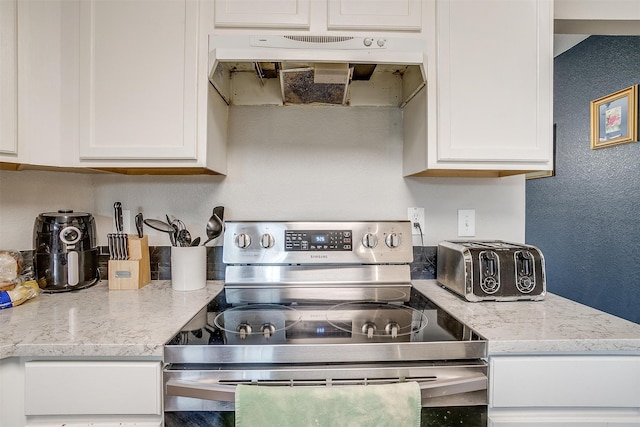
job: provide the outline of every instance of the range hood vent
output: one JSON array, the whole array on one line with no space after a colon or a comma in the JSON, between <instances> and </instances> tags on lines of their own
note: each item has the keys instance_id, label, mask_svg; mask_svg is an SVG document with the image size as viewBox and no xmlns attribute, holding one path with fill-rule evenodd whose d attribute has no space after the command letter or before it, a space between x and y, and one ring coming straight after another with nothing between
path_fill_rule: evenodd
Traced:
<instances>
[{"instance_id":1,"label":"range hood vent","mask_svg":"<svg viewBox=\"0 0 640 427\"><path fill-rule=\"evenodd\" d=\"M291 36L209 36L210 62L209 82L228 105L326 105L359 106L395 106L401 108L426 85L425 42L420 39L390 39L378 37L318 36Z\"/></svg>"}]
</instances>

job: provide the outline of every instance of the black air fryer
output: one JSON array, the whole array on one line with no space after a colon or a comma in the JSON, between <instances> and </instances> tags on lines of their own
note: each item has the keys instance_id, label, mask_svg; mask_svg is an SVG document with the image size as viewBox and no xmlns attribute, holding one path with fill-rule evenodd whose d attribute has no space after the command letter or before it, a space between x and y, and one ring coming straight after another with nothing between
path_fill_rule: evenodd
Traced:
<instances>
[{"instance_id":1,"label":"black air fryer","mask_svg":"<svg viewBox=\"0 0 640 427\"><path fill-rule=\"evenodd\" d=\"M35 264L37 280L41 289L46 292L55 292L68 291L85 288L96 284L99 280L99 273L97 265L98 251L96 244L96 229L94 217L90 213L76 212L69 210L60 210L56 212L42 213L36 218L33 235L35 252Z\"/></svg>"}]
</instances>

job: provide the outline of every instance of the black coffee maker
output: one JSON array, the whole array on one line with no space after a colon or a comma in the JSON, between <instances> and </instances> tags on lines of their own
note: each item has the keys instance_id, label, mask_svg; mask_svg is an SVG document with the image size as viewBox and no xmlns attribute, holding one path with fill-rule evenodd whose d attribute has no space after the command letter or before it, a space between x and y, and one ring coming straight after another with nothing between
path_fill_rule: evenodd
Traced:
<instances>
[{"instance_id":1,"label":"black coffee maker","mask_svg":"<svg viewBox=\"0 0 640 427\"><path fill-rule=\"evenodd\" d=\"M35 253L35 267L37 280L41 289L46 292L55 292L68 291L86 288L95 284L100 280L97 263L98 259L98 250L96 244L96 229L94 217L90 213L76 212L69 210L59 210L55 212L42 213L36 218L33 234Z\"/></svg>"}]
</instances>

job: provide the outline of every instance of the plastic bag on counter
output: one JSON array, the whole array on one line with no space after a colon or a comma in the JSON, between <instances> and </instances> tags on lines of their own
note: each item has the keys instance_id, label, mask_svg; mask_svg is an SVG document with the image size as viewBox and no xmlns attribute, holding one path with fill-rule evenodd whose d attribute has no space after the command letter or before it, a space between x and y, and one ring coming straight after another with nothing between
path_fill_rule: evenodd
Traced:
<instances>
[{"instance_id":1,"label":"plastic bag on counter","mask_svg":"<svg viewBox=\"0 0 640 427\"><path fill-rule=\"evenodd\" d=\"M0 309L10 308L21 304L28 300L33 298L40 294L41 290L36 281L31 280L20 283L10 290L0 292Z\"/></svg>"},{"instance_id":2,"label":"plastic bag on counter","mask_svg":"<svg viewBox=\"0 0 640 427\"><path fill-rule=\"evenodd\" d=\"M40 288L35 280L32 266L25 267L23 258L20 252L8 250L0 250L0 309L10 308L19 305L41 293Z\"/></svg>"},{"instance_id":3,"label":"plastic bag on counter","mask_svg":"<svg viewBox=\"0 0 640 427\"><path fill-rule=\"evenodd\" d=\"M11 289L21 281L19 277L22 272L24 261L21 252L9 250L0 250L0 290L7 290Z\"/></svg>"}]
</instances>

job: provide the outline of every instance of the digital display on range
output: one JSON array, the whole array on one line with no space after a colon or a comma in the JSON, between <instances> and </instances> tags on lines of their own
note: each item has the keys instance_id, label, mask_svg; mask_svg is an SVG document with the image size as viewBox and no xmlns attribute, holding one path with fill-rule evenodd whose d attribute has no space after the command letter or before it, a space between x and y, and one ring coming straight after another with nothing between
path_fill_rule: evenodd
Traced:
<instances>
[{"instance_id":1,"label":"digital display on range","mask_svg":"<svg viewBox=\"0 0 640 427\"><path fill-rule=\"evenodd\" d=\"M313 243L320 244L325 244L328 242L328 238L326 234L315 234L317 235L312 235L312 237L311 239Z\"/></svg>"},{"instance_id":2,"label":"digital display on range","mask_svg":"<svg viewBox=\"0 0 640 427\"><path fill-rule=\"evenodd\" d=\"M302 339L325 338L343 338L350 339L352 334L346 330L340 329L332 325L326 321L307 321L297 322L285 321L285 335L287 339ZM351 326L351 322L345 322L345 326L350 330Z\"/></svg>"},{"instance_id":3,"label":"digital display on range","mask_svg":"<svg viewBox=\"0 0 640 427\"><path fill-rule=\"evenodd\" d=\"M352 251L352 230L285 230L285 251Z\"/></svg>"}]
</instances>

